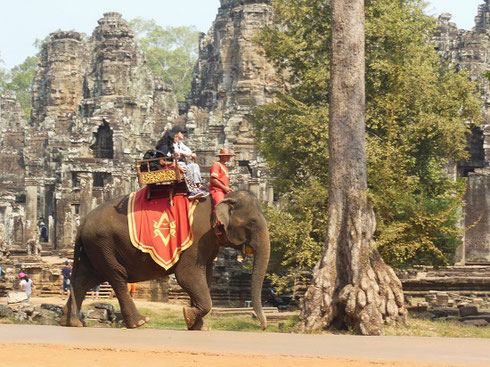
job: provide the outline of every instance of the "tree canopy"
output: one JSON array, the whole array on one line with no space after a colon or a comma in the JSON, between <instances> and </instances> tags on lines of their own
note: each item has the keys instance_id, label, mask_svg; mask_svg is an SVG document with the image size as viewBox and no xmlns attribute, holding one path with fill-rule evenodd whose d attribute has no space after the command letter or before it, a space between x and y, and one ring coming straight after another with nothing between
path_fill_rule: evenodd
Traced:
<instances>
[{"instance_id":1,"label":"tree canopy","mask_svg":"<svg viewBox=\"0 0 490 367\"><path fill-rule=\"evenodd\" d=\"M458 215L465 185L447 174L450 164L466 158L465 145L469 122L479 122L481 118L479 102L474 94L475 86L464 71L457 73L442 62L430 40L436 21L424 13L424 2L420 0L366 0L366 116L369 193L375 208L377 223L376 241L380 252L389 264L399 267L417 263L440 265L449 263L460 240L461 230L458 226ZM282 266L275 266L277 275L286 272L294 277L317 260L323 241L326 212L328 172L328 104L331 12L327 2L318 0L274 0L275 25L264 29L258 40L266 55L283 74L285 91L277 97L277 102L259 107L253 116L259 150L269 164L277 192L284 195L279 208L271 208L267 211L271 220L271 238L283 256ZM288 224L274 222L273 217L287 212ZM294 240L282 230L286 225L296 230ZM316 192L322 195L310 201L304 199ZM310 261L304 250L317 259Z\"/></svg>"},{"instance_id":2,"label":"tree canopy","mask_svg":"<svg viewBox=\"0 0 490 367\"><path fill-rule=\"evenodd\" d=\"M199 34L194 26L166 27L164 28L156 24L154 20L145 20L141 18L136 18L129 22L136 35L140 47L145 54L149 66L155 75L159 76L167 83L171 85L179 100L185 100L186 94L190 91L192 74L198 55L198 40Z\"/></svg>"},{"instance_id":3,"label":"tree canopy","mask_svg":"<svg viewBox=\"0 0 490 367\"><path fill-rule=\"evenodd\" d=\"M29 119L32 106L31 98L32 94L32 85L38 63L38 55L34 56L28 56L21 64L14 66L11 70L4 69L3 62L0 57L0 93L9 90L15 92L16 95L26 119ZM40 50L42 41L36 40L35 45Z\"/></svg>"}]
</instances>

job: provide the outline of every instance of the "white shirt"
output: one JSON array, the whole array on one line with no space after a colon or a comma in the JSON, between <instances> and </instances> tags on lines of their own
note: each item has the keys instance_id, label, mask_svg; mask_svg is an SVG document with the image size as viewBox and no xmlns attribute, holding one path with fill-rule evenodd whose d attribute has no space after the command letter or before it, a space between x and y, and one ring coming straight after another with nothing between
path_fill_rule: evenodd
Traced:
<instances>
[{"instance_id":1,"label":"white shirt","mask_svg":"<svg viewBox=\"0 0 490 367\"><path fill-rule=\"evenodd\" d=\"M20 286L23 291L25 292L28 297L32 294L32 285L33 283L31 279L30 278L27 282L24 278L20 282Z\"/></svg>"},{"instance_id":2,"label":"white shirt","mask_svg":"<svg viewBox=\"0 0 490 367\"><path fill-rule=\"evenodd\" d=\"M185 145L180 139L179 141L174 143L173 148L174 146L174 151L176 154L180 154L184 156L189 157L192 155L192 150Z\"/></svg>"}]
</instances>

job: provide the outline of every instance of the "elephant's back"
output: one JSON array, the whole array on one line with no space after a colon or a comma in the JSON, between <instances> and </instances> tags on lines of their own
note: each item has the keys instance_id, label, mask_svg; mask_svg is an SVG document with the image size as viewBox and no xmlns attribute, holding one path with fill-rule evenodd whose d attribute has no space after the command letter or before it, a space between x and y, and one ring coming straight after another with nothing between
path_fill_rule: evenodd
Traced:
<instances>
[{"instance_id":1,"label":"elephant's back","mask_svg":"<svg viewBox=\"0 0 490 367\"><path fill-rule=\"evenodd\" d=\"M89 237L95 236L99 237L112 236L114 232L123 233L128 233L127 226L127 220L128 200L129 194L121 197L111 200L100 205L87 214L82 225L82 234L84 237L91 236Z\"/></svg>"}]
</instances>

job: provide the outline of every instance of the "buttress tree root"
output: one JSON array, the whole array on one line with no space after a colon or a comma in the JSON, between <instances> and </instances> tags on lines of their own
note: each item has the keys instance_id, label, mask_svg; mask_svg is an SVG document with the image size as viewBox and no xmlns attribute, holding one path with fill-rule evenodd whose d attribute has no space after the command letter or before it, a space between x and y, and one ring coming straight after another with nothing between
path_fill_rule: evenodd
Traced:
<instances>
[{"instance_id":1,"label":"buttress tree root","mask_svg":"<svg viewBox=\"0 0 490 367\"><path fill-rule=\"evenodd\" d=\"M361 203L368 200L362 197L354 198L355 193L351 191L349 200L345 200L343 205L333 212L338 215L329 220L329 227L327 235L328 245L314 271L313 282L308 289L303 302L300 324L304 331L333 328L340 329L352 329L362 335L382 335L384 323L399 322L406 322L407 313L404 303L402 285L392 268L385 264L377 250L372 248L374 244L372 237L375 227L374 214L369 203Z\"/></svg>"}]
</instances>

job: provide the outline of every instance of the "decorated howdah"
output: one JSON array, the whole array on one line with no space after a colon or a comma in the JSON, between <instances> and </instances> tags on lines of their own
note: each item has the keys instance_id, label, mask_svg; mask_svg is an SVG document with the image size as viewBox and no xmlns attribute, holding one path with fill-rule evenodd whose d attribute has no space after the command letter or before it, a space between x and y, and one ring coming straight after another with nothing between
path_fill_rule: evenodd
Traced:
<instances>
[{"instance_id":1,"label":"decorated howdah","mask_svg":"<svg viewBox=\"0 0 490 367\"><path fill-rule=\"evenodd\" d=\"M193 240L192 226L194 210L199 202L195 200L189 200L187 196L181 195L170 198L163 198L148 200L147 195L148 185L137 192L131 193L129 197L128 210L128 222L130 238L133 245L145 253L149 253L155 262L167 270L173 266L179 259L181 252L192 246Z\"/></svg>"}]
</instances>

